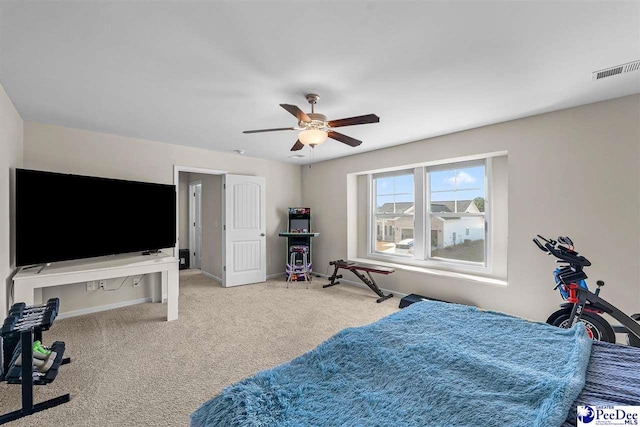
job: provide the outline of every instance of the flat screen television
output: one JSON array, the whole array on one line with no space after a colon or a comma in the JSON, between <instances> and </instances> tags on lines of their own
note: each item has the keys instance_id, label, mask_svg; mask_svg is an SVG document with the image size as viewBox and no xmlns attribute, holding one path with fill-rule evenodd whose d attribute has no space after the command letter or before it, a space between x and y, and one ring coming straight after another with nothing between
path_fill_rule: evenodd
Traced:
<instances>
[{"instance_id":1,"label":"flat screen television","mask_svg":"<svg viewBox=\"0 0 640 427\"><path fill-rule=\"evenodd\" d=\"M23 266L125 253L146 251L174 247L176 240L176 194L174 185L159 184L74 175L23 169L16 170L16 265Z\"/></svg>"}]
</instances>

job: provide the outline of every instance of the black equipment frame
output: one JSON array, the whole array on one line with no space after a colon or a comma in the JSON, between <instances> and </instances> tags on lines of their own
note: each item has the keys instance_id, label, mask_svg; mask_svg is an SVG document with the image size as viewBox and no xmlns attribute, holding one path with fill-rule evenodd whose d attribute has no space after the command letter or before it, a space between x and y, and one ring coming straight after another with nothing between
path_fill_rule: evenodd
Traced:
<instances>
[{"instance_id":1,"label":"black equipment frame","mask_svg":"<svg viewBox=\"0 0 640 427\"><path fill-rule=\"evenodd\" d=\"M394 269L375 265L361 264L352 263L342 260L337 260L335 261L330 261L329 264L334 266L334 273L329 277L330 283L322 286L325 288L334 286L340 283L337 279L343 278L343 275L337 273L340 268L351 271L353 273L365 284L380 297L375 302L380 303L394 296L390 293L385 295L383 291L379 288L371 274L371 272L383 274L389 274L394 272ZM365 271L367 275L366 276L359 271Z\"/></svg>"},{"instance_id":2,"label":"black equipment frame","mask_svg":"<svg viewBox=\"0 0 640 427\"><path fill-rule=\"evenodd\" d=\"M34 382L32 361L33 357L33 347L34 339L42 341L42 331L48 329L48 327L34 326L29 328L7 334L3 339L5 345L9 344L7 340L8 337L11 343L10 348L5 348L5 355L13 353L18 345L15 338L19 335L19 339L22 362L19 381L14 379L10 380L6 378L7 372L2 373L1 380L8 381L9 384L21 384L21 398L22 408L15 411L0 415L0 425L25 417L34 413L42 411L62 404L70 401L70 395L69 393L35 404L33 402L33 389L36 384L40 385L50 383L53 379L38 381ZM71 362L70 358L62 358L59 362L59 366L67 364ZM8 365L8 363L3 363L3 365Z\"/></svg>"}]
</instances>

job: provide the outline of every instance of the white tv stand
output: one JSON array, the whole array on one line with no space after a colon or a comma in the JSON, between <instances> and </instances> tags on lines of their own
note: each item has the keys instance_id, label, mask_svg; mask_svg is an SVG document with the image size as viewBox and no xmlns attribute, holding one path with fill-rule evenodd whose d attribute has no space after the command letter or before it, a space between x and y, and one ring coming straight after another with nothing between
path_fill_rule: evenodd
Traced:
<instances>
[{"instance_id":1,"label":"white tv stand","mask_svg":"<svg viewBox=\"0 0 640 427\"><path fill-rule=\"evenodd\" d=\"M178 302L179 292L178 259L161 252L152 255L130 254L118 255L73 261L67 261L54 263L45 267L22 268L13 278L14 286L14 301L23 302L28 306L36 304L42 304L42 288L68 284L161 272L161 285L152 287L152 301L162 303L163 291L166 290L167 310L167 321L178 319Z\"/></svg>"}]
</instances>

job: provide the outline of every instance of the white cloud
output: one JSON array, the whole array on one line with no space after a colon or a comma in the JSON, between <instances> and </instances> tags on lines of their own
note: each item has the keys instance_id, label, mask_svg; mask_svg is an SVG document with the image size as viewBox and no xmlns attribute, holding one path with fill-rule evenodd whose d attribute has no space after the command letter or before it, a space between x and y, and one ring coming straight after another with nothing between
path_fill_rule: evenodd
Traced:
<instances>
[{"instance_id":1,"label":"white cloud","mask_svg":"<svg viewBox=\"0 0 640 427\"><path fill-rule=\"evenodd\" d=\"M459 171L458 174L453 177L445 179L445 182L451 185L453 185L457 182L459 184L470 184L476 182L476 178L473 177L467 173L463 171Z\"/></svg>"}]
</instances>

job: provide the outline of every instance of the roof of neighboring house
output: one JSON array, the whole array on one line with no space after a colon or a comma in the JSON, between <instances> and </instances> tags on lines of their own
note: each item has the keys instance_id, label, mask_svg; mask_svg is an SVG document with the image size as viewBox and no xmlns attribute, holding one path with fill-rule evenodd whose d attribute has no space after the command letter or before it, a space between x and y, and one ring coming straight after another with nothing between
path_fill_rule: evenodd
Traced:
<instances>
[{"instance_id":1,"label":"roof of neighboring house","mask_svg":"<svg viewBox=\"0 0 640 427\"><path fill-rule=\"evenodd\" d=\"M469 207L474 200L457 200L457 207L458 207L457 211L455 209L455 201L439 201L431 203L431 211L433 212L466 212Z\"/></svg>"},{"instance_id":2,"label":"roof of neighboring house","mask_svg":"<svg viewBox=\"0 0 640 427\"><path fill-rule=\"evenodd\" d=\"M377 214L389 214L410 213L408 211L413 208L414 202L396 202L398 203L388 202L377 208ZM455 201L438 201L431 203L431 212L455 212ZM466 212L474 200L457 200L458 209L457 212Z\"/></svg>"},{"instance_id":3,"label":"roof of neighboring house","mask_svg":"<svg viewBox=\"0 0 640 427\"><path fill-rule=\"evenodd\" d=\"M408 210L413 207L414 203L412 202L398 202L394 203L390 202L384 204L377 209L377 213L386 214L393 214L404 213ZM395 205L395 210L393 209Z\"/></svg>"}]
</instances>

